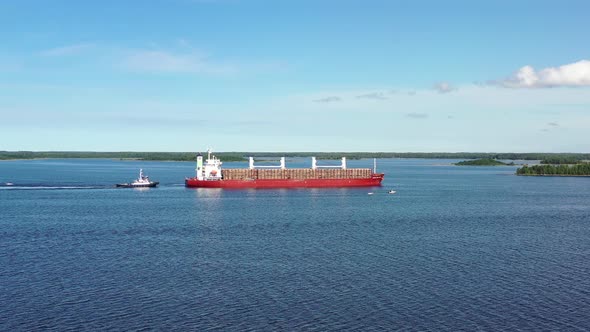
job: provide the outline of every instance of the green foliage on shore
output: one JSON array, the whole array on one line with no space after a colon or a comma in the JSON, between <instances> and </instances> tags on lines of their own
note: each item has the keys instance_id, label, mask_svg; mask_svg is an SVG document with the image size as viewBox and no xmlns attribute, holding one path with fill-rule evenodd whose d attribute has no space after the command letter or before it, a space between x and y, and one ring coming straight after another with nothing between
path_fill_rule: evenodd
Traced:
<instances>
[{"instance_id":1,"label":"green foliage on shore","mask_svg":"<svg viewBox=\"0 0 590 332\"><path fill-rule=\"evenodd\" d=\"M433 152L429 153L423 152L409 152L404 153L390 152L275 152L215 152L215 155L224 161L245 161L249 156L256 157L269 157L273 158L288 157L308 157L315 156L319 159L330 159L335 160L344 157L348 159L375 158L417 158L440 159L493 159L516 160L549 160L553 158L575 158L579 160L590 160L590 154L554 153L469 153L463 152L455 153ZM48 151L44 152L22 151L0 151L0 160L54 158L95 158L118 159L154 160L167 161L195 161L196 152L94 152L72 151Z\"/></svg>"},{"instance_id":2,"label":"green foliage on shore","mask_svg":"<svg viewBox=\"0 0 590 332\"><path fill-rule=\"evenodd\" d=\"M590 163L580 163L582 164L570 165L538 165L528 166L526 165L522 167L517 169L516 174L519 175L546 176L590 176Z\"/></svg>"},{"instance_id":3,"label":"green foliage on shore","mask_svg":"<svg viewBox=\"0 0 590 332\"><path fill-rule=\"evenodd\" d=\"M577 164L583 162L584 157L580 156L562 156L560 157L552 157L543 159L540 163L543 164Z\"/></svg>"},{"instance_id":4,"label":"green foliage on shore","mask_svg":"<svg viewBox=\"0 0 590 332\"><path fill-rule=\"evenodd\" d=\"M27 159L44 159L53 158L57 159L70 158L84 158L107 159L151 160L152 161L196 161L196 152L62 152L58 151L40 152L22 151L14 152L0 151L0 160ZM228 153L220 153L216 155L226 161L241 161L245 160L242 154Z\"/></svg>"},{"instance_id":5,"label":"green foliage on shore","mask_svg":"<svg viewBox=\"0 0 590 332\"><path fill-rule=\"evenodd\" d=\"M487 159L480 159L463 161L456 163L455 164L455 165L460 166L505 166L509 165L509 164L493 159L485 158Z\"/></svg>"},{"instance_id":6,"label":"green foliage on shore","mask_svg":"<svg viewBox=\"0 0 590 332\"><path fill-rule=\"evenodd\" d=\"M452 153L442 152L344 152L293 152L287 153L265 152L245 152L240 154L244 156L263 157L306 157L315 156L319 159L339 159L343 157L350 159L375 158L407 158L430 159L490 159L513 160L541 160L551 158L563 158L572 157L582 159L590 159L590 154L572 153L493 153L461 152Z\"/></svg>"}]
</instances>

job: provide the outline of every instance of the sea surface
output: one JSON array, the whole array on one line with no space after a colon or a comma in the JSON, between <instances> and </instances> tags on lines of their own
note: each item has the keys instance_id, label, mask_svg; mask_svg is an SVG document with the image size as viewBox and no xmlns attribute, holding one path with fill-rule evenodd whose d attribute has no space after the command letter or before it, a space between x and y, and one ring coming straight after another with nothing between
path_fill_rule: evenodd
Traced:
<instances>
[{"instance_id":1,"label":"sea surface","mask_svg":"<svg viewBox=\"0 0 590 332\"><path fill-rule=\"evenodd\" d=\"M188 189L183 186L184 177L194 175L194 163L103 160L52 160L0 161L0 331L160 330L291 331L401 330L406 331L558 331L589 331L590 323L590 178L546 177L514 177L515 167L451 166L455 160L379 159L378 170L387 173L382 187L354 189L225 190L217 189ZM148 189L114 189L113 184L135 179L140 168L161 186ZM372 167L372 159L349 161L349 167ZM287 166L309 166L310 160L292 158ZM225 163L224 167L243 166L247 163Z\"/></svg>"}]
</instances>

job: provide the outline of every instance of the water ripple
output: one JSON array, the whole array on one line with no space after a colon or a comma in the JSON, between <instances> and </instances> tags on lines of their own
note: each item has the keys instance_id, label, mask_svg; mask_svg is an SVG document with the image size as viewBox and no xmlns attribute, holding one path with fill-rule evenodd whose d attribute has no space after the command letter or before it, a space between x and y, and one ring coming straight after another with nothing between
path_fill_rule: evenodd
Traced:
<instances>
[{"instance_id":1,"label":"water ripple","mask_svg":"<svg viewBox=\"0 0 590 332\"><path fill-rule=\"evenodd\" d=\"M0 190L0 330L13 331L145 330L252 331L271 330L362 331L555 330L587 331L590 327L585 314L590 311L590 206L590 189L586 182L569 179L540 179L499 176L496 170L406 165L402 159L382 163L390 182L369 197L364 190L338 190L194 191L172 186L144 192L129 190ZM168 167L163 162L160 167L170 173L165 183L176 183L192 170L192 165ZM78 183L89 174L73 164L64 183ZM397 195L385 194L391 186L399 190ZM18 184L18 169L9 177ZM105 171L91 181L100 184ZM111 178L126 178L120 172Z\"/></svg>"}]
</instances>

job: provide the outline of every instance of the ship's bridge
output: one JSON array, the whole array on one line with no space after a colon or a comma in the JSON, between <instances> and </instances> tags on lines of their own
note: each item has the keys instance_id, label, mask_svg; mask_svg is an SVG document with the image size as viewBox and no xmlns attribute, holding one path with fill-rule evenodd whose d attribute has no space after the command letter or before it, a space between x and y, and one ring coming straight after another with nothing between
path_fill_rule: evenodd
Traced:
<instances>
[{"instance_id":1,"label":"ship's bridge","mask_svg":"<svg viewBox=\"0 0 590 332\"><path fill-rule=\"evenodd\" d=\"M207 150L207 158L203 164L203 157L201 154L197 155L197 160L196 175L199 180L219 180L222 178L222 174L221 167L222 163L220 159L211 154L211 150Z\"/></svg>"}]
</instances>

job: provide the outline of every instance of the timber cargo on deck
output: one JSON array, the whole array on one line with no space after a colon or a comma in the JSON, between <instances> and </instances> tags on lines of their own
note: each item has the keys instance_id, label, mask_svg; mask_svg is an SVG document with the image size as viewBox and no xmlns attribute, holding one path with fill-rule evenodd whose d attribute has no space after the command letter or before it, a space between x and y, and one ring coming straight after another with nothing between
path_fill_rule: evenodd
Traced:
<instances>
[{"instance_id":1,"label":"timber cargo on deck","mask_svg":"<svg viewBox=\"0 0 590 332\"><path fill-rule=\"evenodd\" d=\"M333 166L323 166L317 165L317 160L313 156L311 168L296 168L290 169L286 167L285 158L281 158L280 165L274 166L255 166L253 157L249 157L249 167L245 169L221 169L222 161L212 155L209 149L206 161L201 154L197 155L196 177L185 179L185 187L210 188L304 188L380 186L385 174L376 172L376 160L374 160L374 168L347 168L345 156L342 160L341 165Z\"/></svg>"}]
</instances>

